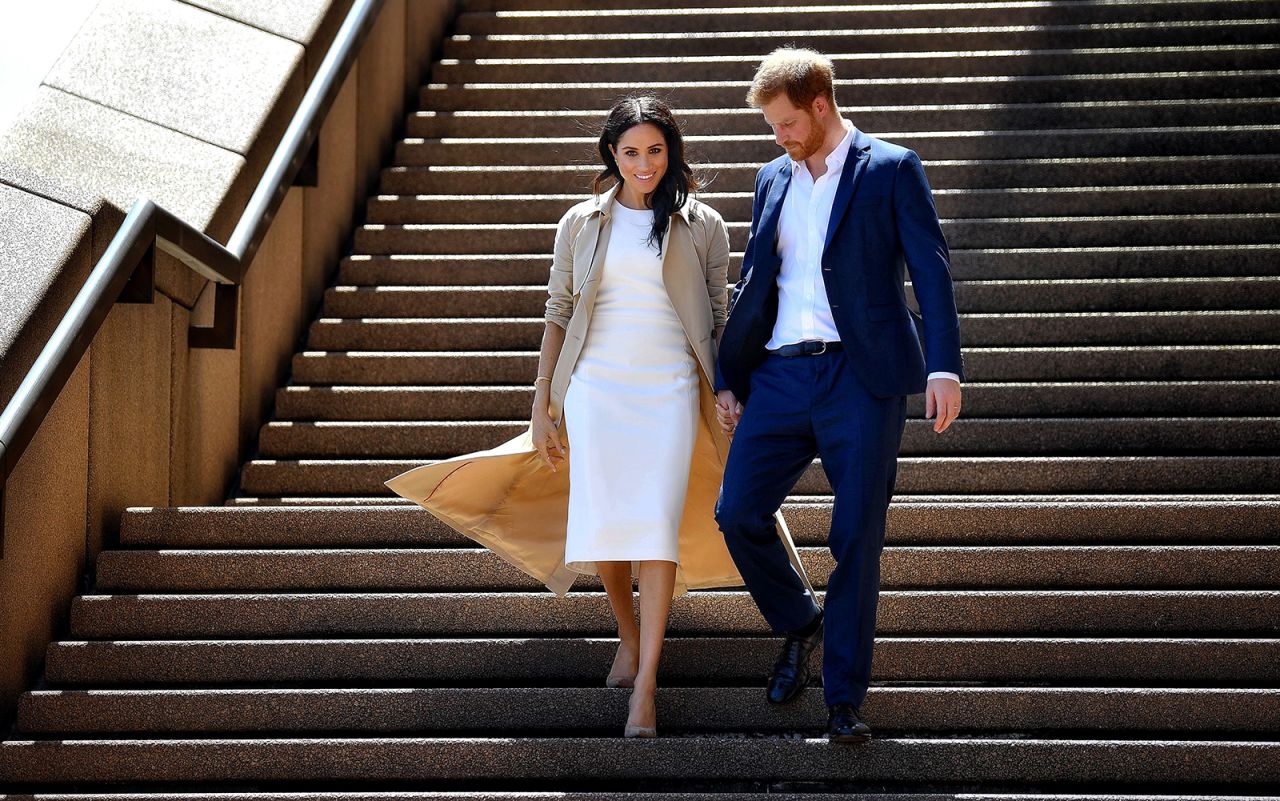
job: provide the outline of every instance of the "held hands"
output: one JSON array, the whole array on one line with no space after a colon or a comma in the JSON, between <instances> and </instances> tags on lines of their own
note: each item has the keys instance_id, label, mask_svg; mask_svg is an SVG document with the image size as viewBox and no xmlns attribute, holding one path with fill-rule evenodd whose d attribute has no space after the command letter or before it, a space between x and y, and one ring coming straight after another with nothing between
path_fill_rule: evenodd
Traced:
<instances>
[{"instance_id":1,"label":"held hands","mask_svg":"<svg viewBox=\"0 0 1280 801\"><path fill-rule=\"evenodd\" d=\"M565 451L557 429L549 414L546 402L539 403L536 399L531 418L531 431L532 441L540 456L553 472L557 472L557 465L565 459Z\"/></svg>"},{"instance_id":2,"label":"held hands","mask_svg":"<svg viewBox=\"0 0 1280 801\"><path fill-rule=\"evenodd\" d=\"M743 412L743 405L738 402L732 390L724 389L717 394L716 414L719 422L725 434L731 438Z\"/></svg>"},{"instance_id":3,"label":"held hands","mask_svg":"<svg viewBox=\"0 0 1280 801\"><path fill-rule=\"evenodd\" d=\"M935 419L933 430L937 433L943 433L958 416L961 408L961 388L959 383L949 378L939 377L928 381L925 396L925 419Z\"/></svg>"}]
</instances>

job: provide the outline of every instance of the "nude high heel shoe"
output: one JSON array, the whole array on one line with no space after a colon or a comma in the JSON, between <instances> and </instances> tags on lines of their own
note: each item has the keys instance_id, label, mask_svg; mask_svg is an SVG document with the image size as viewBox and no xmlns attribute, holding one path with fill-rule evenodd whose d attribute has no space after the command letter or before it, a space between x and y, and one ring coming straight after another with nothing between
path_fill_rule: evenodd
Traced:
<instances>
[{"instance_id":1,"label":"nude high heel shoe","mask_svg":"<svg viewBox=\"0 0 1280 801\"><path fill-rule=\"evenodd\" d=\"M609 688L633 688L635 677L634 672L629 674L619 669L617 663L617 657L615 654L615 660L610 672L606 679L605 685ZM618 650L621 650L621 643Z\"/></svg>"},{"instance_id":2,"label":"nude high heel shoe","mask_svg":"<svg viewBox=\"0 0 1280 801\"><path fill-rule=\"evenodd\" d=\"M624 727L624 738L657 738L657 733L656 726L652 727L647 727L631 724L629 721ZM629 701L629 712L631 703ZM633 694L632 699L636 698Z\"/></svg>"}]
</instances>

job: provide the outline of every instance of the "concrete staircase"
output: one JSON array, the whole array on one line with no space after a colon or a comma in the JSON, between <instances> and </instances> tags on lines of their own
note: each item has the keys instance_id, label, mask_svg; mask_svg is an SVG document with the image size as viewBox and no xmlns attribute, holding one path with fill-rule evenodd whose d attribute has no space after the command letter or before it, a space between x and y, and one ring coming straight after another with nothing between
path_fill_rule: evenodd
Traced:
<instances>
[{"instance_id":1,"label":"concrete staircase","mask_svg":"<svg viewBox=\"0 0 1280 801\"><path fill-rule=\"evenodd\" d=\"M0 746L0 798L379 798L592 801L809 801L855 791L883 800L1280 796L1280 183L1280 1L1224 0L842 4L793 10L779 0L690 0L470 0L461 17L338 275L234 496L225 507L133 510L124 516L119 547L100 554L93 591L74 599L68 635L49 647L44 681L22 699L16 728ZM594 173L591 129L612 97L641 83L669 94L687 122L692 152L716 177L704 199L726 214L736 250L745 239L754 169L778 153L757 113L739 106L757 56L783 41L813 45L835 56L846 115L865 130L916 148L925 160L952 250L967 357L966 418L942 438L909 421L889 529L874 686L864 709L880 736L866 748L834 748L816 737L826 717L817 688L787 709L766 708L760 691L776 646L744 592L699 593L676 603L664 661L657 741L622 741L626 693L602 688L613 650L605 598L594 583L559 601L498 559L386 493L382 481L412 464L493 445L526 425L554 223ZM826 584L829 487L815 464L785 508L816 584Z\"/></svg>"}]
</instances>

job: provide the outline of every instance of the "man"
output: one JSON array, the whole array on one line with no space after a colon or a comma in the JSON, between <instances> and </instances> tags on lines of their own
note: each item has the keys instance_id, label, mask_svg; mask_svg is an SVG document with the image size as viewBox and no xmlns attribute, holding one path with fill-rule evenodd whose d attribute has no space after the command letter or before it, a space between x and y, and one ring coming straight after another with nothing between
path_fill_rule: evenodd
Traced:
<instances>
[{"instance_id":1,"label":"man","mask_svg":"<svg viewBox=\"0 0 1280 801\"><path fill-rule=\"evenodd\" d=\"M859 710L869 683L886 513L893 490L907 395L926 392L926 417L935 417L934 432L943 433L960 412L962 366L958 325L945 242L920 160L914 152L868 136L843 119L834 101L832 61L811 50L783 48L766 57L757 71L746 100L761 111L785 154L761 169L756 178L751 231L729 319L720 344L717 369L718 412L722 426L733 438L715 515L750 593L773 630L787 636L766 691L770 703L787 703L798 696L809 679L808 657L822 639L824 694L829 709L828 736L833 742L866 742L871 733ZM835 494L828 544L837 564L827 584L825 612L811 598L775 534L773 514L817 455ZM911 278L921 317L908 310L904 289L904 262Z\"/></svg>"}]
</instances>

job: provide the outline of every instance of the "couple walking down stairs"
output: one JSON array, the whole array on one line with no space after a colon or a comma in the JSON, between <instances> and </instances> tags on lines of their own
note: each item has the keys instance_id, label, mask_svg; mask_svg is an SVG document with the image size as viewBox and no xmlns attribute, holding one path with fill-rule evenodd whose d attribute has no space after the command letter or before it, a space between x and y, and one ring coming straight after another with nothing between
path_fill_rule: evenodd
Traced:
<instances>
[{"instance_id":1,"label":"couple walking down stairs","mask_svg":"<svg viewBox=\"0 0 1280 801\"><path fill-rule=\"evenodd\" d=\"M90 591L74 599L67 637L49 646L43 682L22 698L15 727L0 744L0 798L222 798L366 798L392 791L414 798L742 801L860 792L885 796L1280 797L1280 1L1229 0L788 5L748 0L469 0L464 6L338 274L233 496L223 507L129 510L117 546L101 553ZM729 220L735 270L746 237L755 169L779 153L761 118L741 100L758 57L787 42L833 55L844 114L861 129L916 150L924 160L950 245L966 355L965 417L942 437L928 432L917 397L910 410L884 558L874 684L863 710L878 736L865 748L828 745L820 687L783 709L766 706L762 688L777 646L744 591L704 592L676 600L662 667L658 740L622 741L627 691L602 687L614 650L605 595L589 583L563 600L387 492L381 482L415 464L496 445L526 427L555 221L584 193L595 167L590 130L616 95L635 88L662 91L684 118L691 154L716 178L703 198ZM783 509L816 585L828 575L829 488L816 464Z\"/></svg>"}]
</instances>

